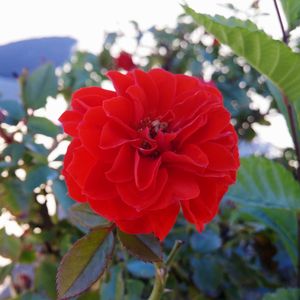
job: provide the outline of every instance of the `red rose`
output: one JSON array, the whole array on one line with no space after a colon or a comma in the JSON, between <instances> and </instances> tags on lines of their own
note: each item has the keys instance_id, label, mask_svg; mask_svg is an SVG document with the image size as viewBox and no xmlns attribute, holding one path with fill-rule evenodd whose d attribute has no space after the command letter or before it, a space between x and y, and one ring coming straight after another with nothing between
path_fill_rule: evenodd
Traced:
<instances>
[{"instance_id":1,"label":"red rose","mask_svg":"<svg viewBox=\"0 0 300 300\"><path fill-rule=\"evenodd\" d=\"M136 68L136 66L133 61L132 58L132 57L129 53L122 51L119 55L115 60L115 64L118 69L123 69L127 71L131 71L132 69Z\"/></svg>"},{"instance_id":2,"label":"red rose","mask_svg":"<svg viewBox=\"0 0 300 300\"><path fill-rule=\"evenodd\" d=\"M227 190L229 185L235 182L239 160L237 144L237 136L230 122L230 115L223 105L222 96L216 88L195 78L183 75L175 75L160 69L154 69L147 73L137 69L125 75L115 71L108 72L108 76L113 82L116 92L97 87L83 88L74 93L72 100L72 109L65 112L60 119L63 124L65 132L74 137L65 156L63 172L70 196L80 202L88 202L96 212L115 223L125 232L134 234L153 233L162 241L173 226L181 208L185 217L189 222L194 223L199 231L216 215L221 198Z\"/></svg>"}]
</instances>

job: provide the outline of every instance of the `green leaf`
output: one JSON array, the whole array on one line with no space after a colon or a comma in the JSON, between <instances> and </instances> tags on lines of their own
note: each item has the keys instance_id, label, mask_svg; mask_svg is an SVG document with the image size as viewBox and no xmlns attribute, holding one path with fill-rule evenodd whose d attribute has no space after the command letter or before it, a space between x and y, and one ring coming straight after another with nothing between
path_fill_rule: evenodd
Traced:
<instances>
[{"instance_id":1,"label":"green leaf","mask_svg":"<svg viewBox=\"0 0 300 300\"><path fill-rule=\"evenodd\" d=\"M154 235L150 234L137 234L137 235L125 233L118 229L117 231L119 239L122 244L131 254L144 261L151 262L158 262L162 261L162 251L160 243L158 239Z\"/></svg>"},{"instance_id":2,"label":"green leaf","mask_svg":"<svg viewBox=\"0 0 300 300\"><path fill-rule=\"evenodd\" d=\"M9 124L12 125L16 125L19 121L25 117L25 112L22 103L18 101L14 100L0 100L0 110L2 110L6 111L6 117L4 121L4 122Z\"/></svg>"},{"instance_id":3,"label":"green leaf","mask_svg":"<svg viewBox=\"0 0 300 300\"><path fill-rule=\"evenodd\" d=\"M55 96L57 93L57 79L55 75L55 70L53 64L45 64L33 72L26 81L25 87L23 92L24 94L24 103L27 108L37 109L46 105L46 101L48 96Z\"/></svg>"},{"instance_id":4,"label":"green leaf","mask_svg":"<svg viewBox=\"0 0 300 300\"><path fill-rule=\"evenodd\" d=\"M142 299L142 294L144 287L144 283L141 281L139 280L129 279L127 280L126 281L126 285L127 293L125 299L126 300L138 300Z\"/></svg>"},{"instance_id":5,"label":"green leaf","mask_svg":"<svg viewBox=\"0 0 300 300\"><path fill-rule=\"evenodd\" d=\"M229 189L226 198L229 198L239 203L249 206L249 205L270 208L274 208L292 210L300 210L300 186L291 173L281 165L279 163L260 157L249 157L241 159L241 166L238 173L237 183Z\"/></svg>"},{"instance_id":6,"label":"green leaf","mask_svg":"<svg viewBox=\"0 0 300 300\"><path fill-rule=\"evenodd\" d=\"M228 45L236 54L245 58L253 67L266 76L283 91L290 101L294 104L299 120L300 114L300 71L300 57L297 53L293 53L291 49L283 43L277 40L274 40L265 33L257 28L251 21L243 21L232 17L228 19L220 16L213 17L208 15L197 13L191 8L184 6L186 13L192 16L197 23L204 26L207 31L212 34L221 42Z\"/></svg>"},{"instance_id":7,"label":"green leaf","mask_svg":"<svg viewBox=\"0 0 300 300\"><path fill-rule=\"evenodd\" d=\"M39 186L43 183L47 183L47 180L51 180L55 179L58 175L57 171L45 165L37 165L30 169L27 174L26 177L24 184L26 190L29 192L33 191L33 189Z\"/></svg>"},{"instance_id":8,"label":"green leaf","mask_svg":"<svg viewBox=\"0 0 300 300\"><path fill-rule=\"evenodd\" d=\"M289 289L279 289L274 293L269 293L264 296L263 300L299 300L300 296L300 289L291 288Z\"/></svg>"},{"instance_id":9,"label":"green leaf","mask_svg":"<svg viewBox=\"0 0 300 300\"><path fill-rule=\"evenodd\" d=\"M96 280L102 276L111 258L114 247L114 237L111 231L112 228L93 229L91 232L76 242L66 255L64 257L59 267L57 275L57 288L59 296L58 299L66 299L77 296L89 288Z\"/></svg>"},{"instance_id":10,"label":"green leaf","mask_svg":"<svg viewBox=\"0 0 300 300\"><path fill-rule=\"evenodd\" d=\"M292 30L299 25L300 25L300 1L298 0L281 0L281 4L288 22L290 32Z\"/></svg>"},{"instance_id":11,"label":"green leaf","mask_svg":"<svg viewBox=\"0 0 300 300\"><path fill-rule=\"evenodd\" d=\"M245 206L241 208L241 212L245 212L261 222L271 229L276 233L278 238L282 243L290 257L293 264L296 269L297 263L297 259L298 255L297 250L297 215L295 211L292 211L275 209L256 207L247 207Z\"/></svg>"},{"instance_id":12,"label":"green leaf","mask_svg":"<svg viewBox=\"0 0 300 300\"><path fill-rule=\"evenodd\" d=\"M146 263L142 261L134 260L129 260L126 265L127 269L133 276L144 279L149 279L154 277L155 275L155 268L153 264L151 263Z\"/></svg>"},{"instance_id":13,"label":"green leaf","mask_svg":"<svg viewBox=\"0 0 300 300\"><path fill-rule=\"evenodd\" d=\"M21 244L20 239L12 235L8 235L5 233L5 229L4 228L0 230L0 255L4 257L12 259L14 261L15 261L19 258L21 251Z\"/></svg>"},{"instance_id":14,"label":"green leaf","mask_svg":"<svg viewBox=\"0 0 300 300\"><path fill-rule=\"evenodd\" d=\"M59 127L55 125L49 120L45 118L32 116L33 117L30 117L27 124L29 132L32 134L40 134L51 137L56 137L61 131Z\"/></svg>"},{"instance_id":15,"label":"green leaf","mask_svg":"<svg viewBox=\"0 0 300 300\"><path fill-rule=\"evenodd\" d=\"M55 282L57 266L52 262L48 260L45 260L40 264L36 270L35 277L35 286L37 290L38 291L42 293L46 293L49 298L52 299L56 299L56 291Z\"/></svg>"},{"instance_id":16,"label":"green leaf","mask_svg":"<svg viewBox=\"0 0 300 300\"><path fill-rule=\"evenodd\" d=\"M215 293L222 281L223 275L223 271L221 268L221 266L214 257L209 255L210 256L205 256L198 260L192 258L193 272L193 281L198 288L207 292L208 293Z\"/></svg>"},{"instance_id":17,"label":"green leaf","mask_svg":"<svg viewBox=\"0 0 300 300\"><path fill-rule=\"evenodd\" d=\"M74 205L74 200L73 200L66 194L68 193L67 190L65 182L61 180L57 179L53 181L52 188L53 194L54 194L56 199L62 207L65 213L68 214L71 206Z\"/></svg>"},{"instance_id":18,"label":"green leaf","mask_svg":"<svg viewBox=\"0 0 300 300\"><path fill-rule=\"evenodd\" d=\"M102 283L101 287L100 298L102 300L123 300L124 294L124 282L122 274L122 268L119 266L115 266L110 269L108 282L106 282Z\"/></svg>"},{"instance_id":19,"label":"green leaf","mask_svg":"<svg viewBox=\"0 0 300 300\"><path fill-rule=\"evenodd\" d=\"M31 292L29 292L24 294L23 294L20 296L16 298L13 298L13 300L46 300L50 299L48 298L43 295Z\"/></svg>"},{"instance_id":20,"label":"green leaf","mask_svg":"<svg viewBox=\"0 0 300 300\"><path fill-rule=\"evenodd\" d=\"M13 264L8 264L10 265L7 265L3 267L0 268L0 286L2 283L9 274L10 276L12 269L13 271Z\"/></svg>"},{"instance_id":21,"label":"green leaf","mask_svg":"<svg viewBox=\"0 0 300 300\"><path fill-rule=\"evenodd\" d=\"M11 144L4 149L3 154L4 156L8 156L7 155L11 157L13 165L16 165L18 161L22 158L26 150L24 145L23 144L19 144L16 143L12 144Z\"/></svg>"},{"instance_id":22,"label":"green leaf","mask_svg":"<svg viewBox=\"0 0 300 300\"><path fill-rule=\"evenodd\" d=\"M3 182L0 186L0 205L8 209L12 214L16 215L25 214L28 212L29 208L30 200L27 193L26 192L23 185L24 183L17 179L10 178Z\"/></svg>"},{"instance_id":23,"label":"green leaf","mask_svg":"<svg viewBox=\"0 0 300 300\"><path fill-rule=\"evenodd\" d=\"M79 203L71 206L69 210L69 214L71 219L74 224L82 226L87 228L90 229L97 227L109 227L113 224L107 220L97 214L90 208L89 204L85 203Z\"/></svg>"}]
</instances>

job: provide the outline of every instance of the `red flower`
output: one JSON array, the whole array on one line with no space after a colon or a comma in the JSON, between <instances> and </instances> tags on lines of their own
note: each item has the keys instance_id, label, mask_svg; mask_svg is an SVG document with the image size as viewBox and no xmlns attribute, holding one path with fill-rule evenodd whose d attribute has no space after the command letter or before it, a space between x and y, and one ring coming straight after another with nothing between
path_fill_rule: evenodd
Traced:
<instances>
[{"instance_id":1,"label":"red flower","mask_svg":"<svg viewBox=\"0 0 300 300\"><path fill-rule=\"evenodd\" d=\"M135 68L136 68L136 66L133 61L132 58L132 57L129 53L122 51L119 55L115 60L115 64L117 68L127 70L125 71L130 71Z\"/></svg>"},{"instance_id":2,"label":"red flower","mask_svg":"<svg viewBox=\"0 0 300 300\"><path fill-rule=\"evenodd\" d=\"M203 83L199 79L183 75L175 75L160 69L154 69L147 73L137 69L125 75L115 71L108 72L108 76L113 82L116 92L94 87L80 89L72 96L72 109L64 112L60 119L66 132L74 137L65 156L63 172L70 196L80 202L88 202L96 212L114 222L125 232L134 234L153 233L162 240L172 228L181 209L188 222L194 223L199 231L216 215L221 198L227 190L229 185L235 182L239 159L237 145L237 136L230 122L230 115L223 105L221 93L212 85Z\"/></svg>"}]
</instances>

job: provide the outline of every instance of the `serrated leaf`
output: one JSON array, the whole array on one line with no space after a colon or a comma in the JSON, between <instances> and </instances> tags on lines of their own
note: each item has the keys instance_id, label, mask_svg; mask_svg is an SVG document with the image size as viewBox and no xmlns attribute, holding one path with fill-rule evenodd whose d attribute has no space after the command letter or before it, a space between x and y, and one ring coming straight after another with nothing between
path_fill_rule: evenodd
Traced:
<instances>
[{"instance_id":1,"label":"serrated leaf","mask_svg":"<svg viewBox=\"0 0 300 300\"><path fill-rule=\"evenodd\" d=\"M20 239L12 235L8 235L5 233L5 229L4 228L0 230L0 255L4 257L12 259L14 261L15 261L19 258L21 251L21 244Z\"/></svg>"},{"instance_id":2,"label":"serrated leaf","mask_svg":"<svg viewBox=\"0 0 300 300\"><path fill-rule=\"evenodd\" d=\"M239 210L251 215L254 219L258 220L264 224L269 228L276 232L278 238L282 243L284 247L289 255L291 261L296 269L298 256L297 249L297 215L295 211L284 210L265 208L244 206Z\"/></svg>"},{"instance_id":3,"label":"serrated leaf","mask_svg":"<svg viewBox=\"0 0 300 300\"><path fill-rule=\"evenodd\" d=\"M113 224L97 214L90 208L89 204L85 203L79 203L71 206L69 210L69 215L73 223L87 228L90 229L97 227L109 227Z\"/></svg>"},{"instance_id":4,"label":"serrated leaf","mask_svg":"<svg viewBox=\"0 0 300 300\"><path fill-rule=\"evenodd\" d=\"M30 117L27 124L28 130L31 134L40 134L51 137L56 137L60 132L60 128L52 123L51 121L47 119L42 117L37 117L33 116L31 117Z\"/></svg>"},{"instance_id":5,"label":"serrated leaf","mask_svg":"<svg viewBox=\"0 0 300 300\"><path fill-rule=\"evenodd\" d=\"M229 198L239 203L249 206L249 205L270 208L274 208L290 210L300 210L300 186L291 173L281 165L279 163L260 157L249 157L241 159L241 166L238 173L237 183L229 189L226 198Z\"/></svg>"},{"instance_id":6,"label":"serrated leaf","mask_svg":"<svg viewBox=\"0 0 300 300\"><path fill-rule=\"evenodd\" d=\"M298 120L300 120L300 71L300 56L283 43L277 40L274 40L264 32L256 28L255 24L249 21L245 22L232 17L227 19L218 15L214 17L196 12L188 6L184 6L186 13L192 16L197 23L204 26L207 31L212 34L221 42L228 45L236 54L245 58L253 67L266 76L283 91L288 98L294 105L297 112Z\"/></svg>"},{"instance_id":7,"label":"serrated leaf","mask_svg":"<svg viewBox=\"0 0 300 300\"><path fill-rule=\"evenodd\" d=\"M144 261L149 262L158 262L162 261L162 251L160 243L158 239L154 235L150 234L128 234L118 229L117 231L119 239L122 244L131 254Z\"/></svg>"},{"instance_id":8,"label":"serrated leaf","mask_svg":"<svg viewBox=\"0 0 300 300\"><path fill-rule=\"evenodd\" d=\"M58 175L57 171L48 167L49 166L43 165L38 165L40 166L35 166L28 171L24 184L26 191L30 192L35 188L39 186L43 183L47 183L47 180L51 180L55 179Z\"/></svg>"},{"instance_id":9,"label":"serrated leaf","mask_svg":"<svg viewBox=\"0 0 300 300\"><path fill-rule=\"evenodd\" d=\"M274 293L270 293L266 294L263 298L263 300L299 300L300 298L300 289L291 288L289 289L279 289Z\"/></svg>"},{"instance_id":10,"label":"serrated leaf","mask_svg":"<svg viewBox=\"0 0 300 300\"><path fill-rule=\"evenodd\" d=\"M59 267L57 275L57 290L59 295L58 299L62 300L77 296L86 290L98 279L102 276L111 258L114 247L114 237L111 231L112 228L105 228L100 229L95 229L85 236L76 242L64 257Z\"/></svg>"},{"instance_id":11,"label":"serrated leaf","mask_svg":"<svg viewBox=\"0 0 300 300\"><path fill-rule=\"evenodd\" d=\"M298 0L281 0L281 4L283 9L285 13L285 15L289 25L289 29L290 31L292 30L299 25L300 25L300 1Z\"/></svg>"},{"instance_id":12,"label":"serrated leaf","mask_svg":"<svg viewBox=\"0 0 300 300\"><path fill-rule=\"evenodd\" d=\"M55 70L53 64L45 64L40 67L31 74L27 79L23 93L24 95L24 103L27 108L37 109L46 105L46 101L48 96L55 96L57 93L57 79L55 75Z\"/></svg>"}]
</instances>

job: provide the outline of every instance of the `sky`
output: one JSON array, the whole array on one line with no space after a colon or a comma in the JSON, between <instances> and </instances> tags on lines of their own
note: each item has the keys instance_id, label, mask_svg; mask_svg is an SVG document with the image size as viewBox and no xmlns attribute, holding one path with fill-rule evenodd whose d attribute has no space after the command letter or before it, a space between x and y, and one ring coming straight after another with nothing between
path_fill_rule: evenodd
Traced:
<instances>
[{"instance_id":1,"label":"sky","mask_svg":"<svg viewBox=\"0 0 300 300\"><path fill-rule=\"evenodd\" d=\"M55 36L70 36L76 38L79 42L79 48L95 52L99 51L104 32L107 31L125 28L130 20L135 20L145 29L154 25L164 26L174 24L177 16L182 13L182 9L180 5L183 0L70 0L2 0L0 3L0 10L1 12L0 23L1 32L0 37L0 45L10 42L34 37ZM230 10L220 6L229 2L243 10L247 11L253 0L229 0L225 1L217 0L186 0L191 7L200 12L212 14L221 14L225 16L230 16ZM260 4L262 11L271 14L260 19L259 23L267 32L278 37L280 34L279 26L276 19L273 1L269 0L261 0Z\"/></svg>"}]
</instances>

